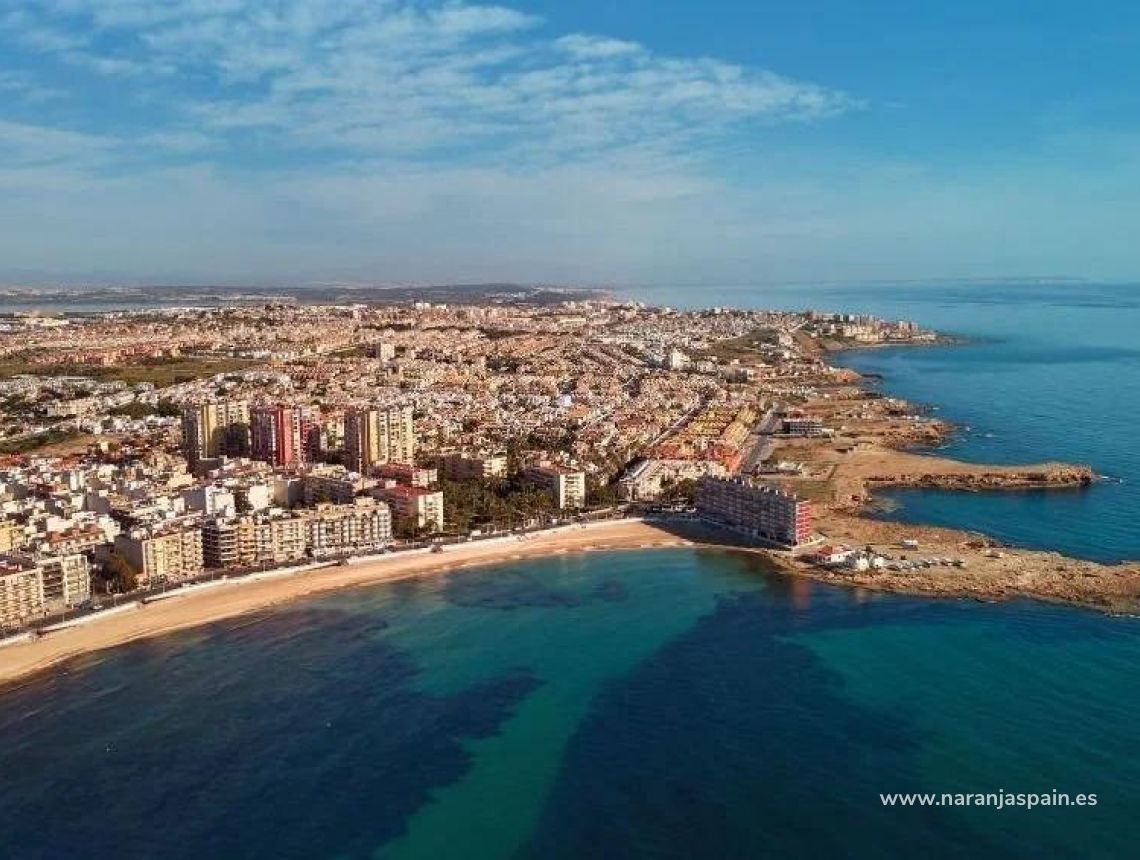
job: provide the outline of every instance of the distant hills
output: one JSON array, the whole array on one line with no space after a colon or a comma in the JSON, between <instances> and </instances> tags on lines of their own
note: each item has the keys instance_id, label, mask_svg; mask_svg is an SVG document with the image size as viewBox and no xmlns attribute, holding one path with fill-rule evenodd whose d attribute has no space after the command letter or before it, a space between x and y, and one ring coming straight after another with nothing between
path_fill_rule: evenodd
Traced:
<instances>
[{"instance_id":1,"label":"distant hills","mask_svg":"<svg viewBox=\"0 0 1140 860\"><path fill-rule=\"evenodd\" d=\"M85 307L104 306L109 310L119 308L199 306L270 303L341 304L361 303L374 305L413 301L452 302L551 304L574 299L597 298L606 294L602 290L578 287L500 283L401 286L333 285L305 286L241 286L205 285L188 287L183 285L28 287L0 287L0 312L6 302L62 310L79 305Z\"/></svg>"}]
</instances>

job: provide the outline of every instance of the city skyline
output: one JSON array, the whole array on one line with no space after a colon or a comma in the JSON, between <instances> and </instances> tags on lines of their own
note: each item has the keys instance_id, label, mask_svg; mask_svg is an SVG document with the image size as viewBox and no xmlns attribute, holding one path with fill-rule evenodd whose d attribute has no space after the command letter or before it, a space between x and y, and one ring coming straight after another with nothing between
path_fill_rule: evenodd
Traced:
<instances>
[{"instance_id":1,"label":"city skyline","mask_svg":"<svg viewBox=\"0 0 1140 860\"><path fill-rule=\"evenodd\" d=\"M286 1L272 7L236 0L172 4L158 0L34 0L0 16L1 283L428 283L435 282L690 283L1052 276L1126 281L1138 275L1128 226L1137 216L1136 78L1131 55L1140 20L1125 3L1102 7L1099 14L1050 8L1027 22L1011 3L967 3L939 11L822 2L791 10L782 4L680 3L661 17L647 3L561 5L530 0L502 4Z\"/></svg>"}]
</instances>

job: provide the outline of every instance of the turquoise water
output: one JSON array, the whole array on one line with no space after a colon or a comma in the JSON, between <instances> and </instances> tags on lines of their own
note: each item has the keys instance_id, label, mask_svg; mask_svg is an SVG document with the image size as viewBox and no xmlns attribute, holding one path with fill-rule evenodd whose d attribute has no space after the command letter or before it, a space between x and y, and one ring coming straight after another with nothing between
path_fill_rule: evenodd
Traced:
<instances>
[{"instance_id":1,"label":"turquoise water","mask_svg":"<svg viewBox=\"0 0 1140 860\"><path fill-rule=\"evenodd\" d=\"M1140 622L1033 604L986 605L867 594L768 574L757 559L730 553L679 549L571 556L466 571L336 594L94 655L0 697L0 856L7 858L706 857L1134 857L1140 776L1135 730ZM884 808L880 792L1048 792L1097 793L1096 807L1018 809Z\"/></svg>"},{"instance_id":2,"label":"turquoise water","mask_svg":"<svg viewBox=\"0 0 1140 860\"><path fill-rule=\"evenodd\" d=\"M1010 542L1105 561L1140 558L1140 447L1134 443L1140 406L1140 285L1060 284L935 284L803 287L731 287L705 291L665 287L633 292L651 301L679 306L725 306L870 312L884 317L913 319L927 326L973 338L969 345L859 350L839 356L837 361L861 371L881 374L883 391L940 408L938 414L963 428L941 453L976 462L1012 463L1057 460L1088 464L1112 479L1083 492L971 494L920 491L887 494L898 506L891 516L904 520L980 530Z\"/></svg>"},{"instance_id":3,"label":"turquoise water","mask_svg":"<svg viewBox=\"0 0 1140 860\"><path fill-rule=\"evenodd\" d=\"M870 594L773 576L753 557L691 549L557 557L349 591L93 655L0 695L0 858L487 857L1133 857L1139 832L1140 762L1135 715L1140 707L1140 621L1027 603L993 605ZM836 309L905 317L976 338L969 346L863 351L841 357L849 365L883 375L886 391L941 406L941 415L964 426L949 451L978 461L1080 460L1119 480L1078 492L997 494L897 493L895 516L983 530L1011 541L1106 560L1140 556L1140 460L1131 423L1140 412L1140 290L1131 286L945 285L653 291L640 294L659 303ZM1025 809L883 807L881 792L1042 793L1096 793L1097 806Z\"/></svg>"}]
</instances>

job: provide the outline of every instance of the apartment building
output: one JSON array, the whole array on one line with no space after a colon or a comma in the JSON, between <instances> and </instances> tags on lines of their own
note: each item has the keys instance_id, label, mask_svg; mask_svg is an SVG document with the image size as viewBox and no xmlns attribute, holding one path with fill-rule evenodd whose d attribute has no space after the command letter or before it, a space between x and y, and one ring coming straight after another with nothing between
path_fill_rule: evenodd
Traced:
<instances>
[{"instance_id":1,"label":"apartment building","mask_svg":"<svg viewBox=\"0 0 1140 860\"><path fill-rule=\"evenodd\" d=\"M196 471L201 461L225 455L242 456L249 454L250 409L246 401L228 401L201 403L185 407L182 416L183 449L192 471Z\"/></svg>"},{"instance_id":2,"label":"apartment building","mask_svg":"<svg viewBox=\"0 0 1140 860\"><path fill-rule=\"evenodd\" d=\"M629 470L619 481L619 493L623 499L631 501L645 501L658 499L669 487L684 481L695 481L706 475L722 476L726 474L724 466L717 461L689 460L666 460L648 459Z\"/></svg>"},{"instance_id":3,"label":"apartment building","mask_svg":"<svg viewBox=\"0 0 1140 860\"><path fill-rule=\"evenodd\" d=\"M374 496L389 504L396 519L412 524L419 529L427 528L433 531L442 531L444 527L444 504L443 493L439 491L432 491L419 487L395 485L387 487L378 487L371 491Z\"/></svg>"},{"instance_id":4,"label":"apartment building","mask_svg":"<svg viewBox=\"0 0 1140 860\"><path fill-rule=\"evenodd\" d=\"M7 553L20 548L25 544L26 540L24 527L16 522L10 521L0 521L0 554Z\"/></svg>"},{"instance_id":5,"label":"apartment building","mask_svg":"<svg viewBox=\"0 0 1140 860\"><path fill-rule=\"evenodd\" d=\"M306 423L303 408L279 404L254 406L250 412L250 451L253 459L284 467L295 465L305 460L305 435Z\"/></svg>"},{"instance_id":6,"label":"apartment building","mask_svg":"<svg viewBox=\"0 0 1140 860\"><path fill-rule=\"evenodd\" d=\"M77 605L89 600L91 592L89 568L86 556L74 554L39 558L21 555L0 556L0 627L16 627L46 613Z\"/></svg>"},{"instance_id":7,"label":"apartment building","mask_svg":"<svg viewBox=\"0 0 1140 860\"><path fill-rule=\"evenodd\" d=\"M234 493L229 489L223 486L215 484L206 484L185 490L181 495L186 511L199 511L211 516L216 515L233 514L238 507Z\"/></svg>"},{"instance_id":8,"label":"apartment building","mask_svg":"<svg viewBox=\"0 0 1140 860\"><path fill-rule=\"evenodd\" d=\"M304 524L308 549L315 557L365 550L380 549L392 541L392 515L388 506L369 499L362 499L351 505L321 505L314 511L306 511L299 516Z\"/></svg>"},{"instance_id":9,"label":"apartment building","mask_svg":"<svg viewBox=\"0 0 1140 860\"><path fill-rule=\"evenodd\" d=\"M586 489L584 472L556 465L547 464L528 468L524 472L525 479L536 486L552 492L559 509L584 508L586 501Z\"/></svg>"},{"instance_id":10,"label":"apartment building","mask_svg":"<svg viewBox=\"0 0 1140 860\"><path fill-rule=\"evenodd\" d=\"M304 556L308 547L307 540L308 536L305 523L294 516L270 520L271 540L274 554L273 561L278 563L298 559Z\"/></svg>"},{"instance_id":11,"label":"apartment building","mask_svg":"<svg viewBox=\"0 0 1140 860\"><path fill-rule=\"evenodd\" d=\"M459 481L468 480L483 480L507 476L508 460L505 453L500 453L485 455L457 453L449 453L440 458L440 471L446 478Z\"/></svg>"},{"instance_id":12,"label":"apartment building","mask_svg":"<svg viewBox=\"0 0 1140 860\"><path fill-rule=\"evenodd\" d=\"M44 611L45 604L41 569L29 559L11 556L0 557L0 627L15 627L27 622Z\"/></svg>"},{"instance_id":13,"label":"apartment building","mask_svg":"<svg viewBox=\"0 0 1140 860\"><path fill-rule=\"evenodd\" d=\"M800 499L793 493L743 477L725 478L706 476L697 482L696 507L700 515L740 533L768 542L786 546L796 546L811 540L813 517L812 503Z\"/></svg>"},{"instance_id":14,"label":"apartment building","mask_svg":"<svg viewBox=\"0 0 1140 860\"><path fill-rule=\"evenodd\" d=\"M810 437L824 435L827 431L821 418L800 415L788 415L782 419L782 431L790 435Z\"/></svg>"},{"instance_id":15,"label":"apartment building","mask_svg":"<svg viewBox=\"0 0 1140 860\"><path fill-rule=\"evenodd\" d=\"M388 463L414 464L416 442L412 406L394 407L353 407L345 412L344 432L345 465L351 470L363 473L372 466Z\"/></svg>"},{"instance_id":16,"label":"apartment building","mask_svg":"<svg viewBox=\"0 0 1140 860\"><path fill-rule=\"evenodd\" d=\"M37 562L42 574L42 583L44 599L49 608L58 608L74 606L86 602L91 597L91 584L90 567L87 557L82 554L75 554L47 556L39 558Z\"/></svg>"},{"instance_id":17,"label":"apartment building","mask_svg":"<svg viewBox=\"0 0 1140 860\"><path fill-rule=\"evenodd\" d=\"M336 469L309 472L301 476L300 498L304 504L310 506L323 503L350 504L356 495L374 482L363 479L359 474L351 473Z\"/></svg>"},{"instance_id":18,"label":"apartment building","mask_svg":"<svg viewBox=\"0 0 1140 860\"><path fill-rule=\"evenodd\" d=\"M371 357L379 359L382 361L389 361L393 359L396 353L396 347L394 343L388 342L377 342L369 345L366 349L367 354Z\"/></svg>"},{"instance_id":19,"label":"apartment building","mask_svg":"<svg viewBox=\"0 0 1140 860\"><path fill-rule=\"evenodd\" d=\"M264 516L247 515L228 519L219 518L206 522L202 529L203 561L205 566L211 569L254 566L260 564L278 564L304 557L307 546L306 525L301 519L289 516L273 518Z\"/></svg>"},{"instance_id":20,"label":"apartment building","mask_svg":"<svg viewBox=\"0 0 1140 860\"><path fill-rule=\"evenodd\" d=\"M80 525L60 531L47 533L36 544L37 551L53 556L63 556L81 553L91 553L108 541L107 531L99 525Z\"/></svg>"},{"instance_id":21,"label":"apartment building","mask_svg":"<svg viewBox=\"0 0 1140 860\"><path fill-rule=\"evenodd\" d=\"M373 474L382 479L394 480L400 483L425 488L430 487L438 482L439 476L438 470L434 468L417 467L407 463L388 463L373 469Z\"/></svg>"},{"instance_id":22,"label":"apartment building","mask_svg":"<svg viewBox=\"0 0 1140 860\"><path fill-rule=\"evenodd\" d=\"M115 550L126 559L138 573L141 586L165 579L177 580L189 577L201 572L204 568L203 545L203 533L198 525L177 525L136 530L116 537L114 543Z\"/></svg>"}]
</instances>

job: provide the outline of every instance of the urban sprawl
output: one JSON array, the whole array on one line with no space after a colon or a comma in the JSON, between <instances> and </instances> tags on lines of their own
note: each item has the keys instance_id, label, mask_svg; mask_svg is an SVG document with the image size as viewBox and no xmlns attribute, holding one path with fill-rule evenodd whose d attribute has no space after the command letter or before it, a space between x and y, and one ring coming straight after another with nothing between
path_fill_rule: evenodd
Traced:
<instances>
[{"instance_id":1,"label":"urban sprawl","mask_svg":"<svg viewBox=\"0 0 1140 860\"><path fill-rule=\"evenodd\" d=\"M842 446L843 428L811 406L824 400L847 403L847 418L874 420L898 405L858 387L849 372L826 364L828 348L934 340L914 323L818 312L683 311L574 295L560 301L481 297L472 302L317 305L286 303L73 315L11 314L0 319L0 627L10 632L46 623L69 611L101 609L132 594L145 595L202 579L466 541L636 510L662 510L732 530L762 545L793 550L819 544L811 500L796 490L811 480L812 464L780 457L791 439L825 439Z\"/></svg>"}]
</instances>

